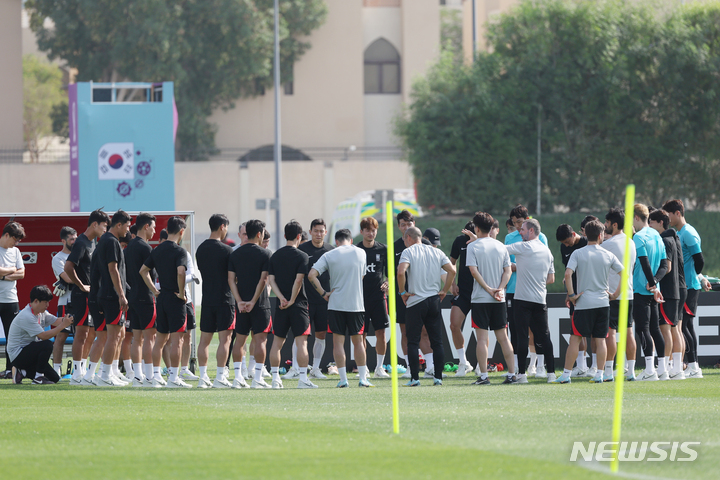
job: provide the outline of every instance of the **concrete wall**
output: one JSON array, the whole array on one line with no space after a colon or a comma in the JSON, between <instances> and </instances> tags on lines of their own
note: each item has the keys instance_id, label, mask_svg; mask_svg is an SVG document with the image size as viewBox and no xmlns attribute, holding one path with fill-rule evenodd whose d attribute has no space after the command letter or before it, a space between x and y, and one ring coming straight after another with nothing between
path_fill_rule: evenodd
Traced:
<instances>
[{"instance_id":1,"label":"concrete wall","mask_svg":"<svg viewBox=\"0 0 720 480\"><path fill-rule=\"evenodd\" d=\"M437 60L440 49L440 15L439 2L435 0L407 0L402 3L402 32L403 38L402 63L402 87L403 101L409 104L412 83L416 77L424 75L430 65Z\"/></svg>"},{"instance_id":2,"label":"concrete wall","mask_svg":"<svg viewBox=\"0 0 720 480\"><path fill-rule=\"evenodd\" d=\"M22 55L22 41L21 22L22 0L1 0L0 5L0 141L0 148L23 148L23 104Z\"/></svg>"}]
</instances>

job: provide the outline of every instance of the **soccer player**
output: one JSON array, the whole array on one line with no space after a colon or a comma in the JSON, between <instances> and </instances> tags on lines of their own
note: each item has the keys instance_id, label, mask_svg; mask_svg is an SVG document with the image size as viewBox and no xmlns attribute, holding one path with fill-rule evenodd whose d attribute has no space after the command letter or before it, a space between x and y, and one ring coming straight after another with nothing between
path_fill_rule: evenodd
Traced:
<instances>
[{"instance_id":1,"label":"soccer player","mask_svg":"<svg viewBox=\"0 0 720 480\"><path fill-rule=\"evenodd\" d=\"M636 362L636 341L632 326L633 314L633 286L634 266L636 262L636 250L634 242L629 242L631 269L628 273L627 295L628 301L628 311L626 337L626 360L627 364L626 381L635 381L634 367ZM617 208L611 208L605 216L606 237L610 235L610 239L603 242L602 247L612 253L622 263L624 259L624 255L627 237L623 231L625 215L624 210ZM617 350L616 336L618 332L620 299L610 300L609 331L606 341L607 353L604 375L604 380L614 379L613 372L613 363ZM614 292L619 287L621 280L621 275L610 272L608 280L609 291ZM621 369L625 366L618 366L618 371L622 374Z\"/></svg>"},{"instance_id":2,"label":"soccer player","mask_svg":"<svg viewBox=\"0 0 720 480\"><path fill-rule=\"evenodd\" d=\"M450 260L457 272L457 283L452 285L452 306L450 316L450 325L453 342L458 354L459 362L458 369L455 376L461 377L472 371L472 367L465 357L465 340L462 333L462 326L471 309L471 303L474 286L473 277L466 263L466 251L475 239L475 225L469 221L465 226L464 231L472 232L472 236L463 233L455 238L451 247Z\"/></svg>"},{"instance_id":3,"label":"soccer player","mask_svg":"<svg viewBox=\"0 0 720 480\"><path fill-rule=\"evenodd\" d=\"M662 302L662 295L656 285L663 277L667 270L666 251L660 235L648 226L649 211L646 205L640 204L634 204L634 227L636 232L632 239L635 244L637 255L633 281L634 293L633 315L640 338L645 360L645 371L636 379L646 381L655 381L661 378L668 379L664 340L659 328L659 317L658 302ZM653 351L653 341L658 357L658 372L655 371Z\"/></svg>"},{"instance_id":4,"label":"soccer player","mask_svg":"<svg viewBox=\"0 0 720 480\"><path fill-rule=\"evenodd\" d=\"M98 297L98 302L105 316L107 331L107 338L102 357L103 361L100 377L97 381L98 386L124 386L124 382L118 381L111 372L120 341L124 324L124 315L128 307L128 302L125 293L127 291L126 274L124 254L119 239L126 236L130 226L131 218L126 212L119 210L112 216L109 230L101 238L94 253L98 258L98 268L101 276Z\"/></svg>"},{"instance_id":5,"label":"soccer player","mask_svg":"<svg viewBox=\"0 0 720 480\"><path fill-rule=\"evenodd\" d=\"M281 359L281 349L287 337L287 333L291 330L295 338L294 342L297 347L297 358L300 376L298 388L317 388L307 377L308 354L307 349L307 337L311 332L307 298L305 291L304 279L308 272L309 256L297 248L302 236L302 227L297 221L292 220L284 227L284 235L286 239L286 245L274 253L271 258L268 273L268 280L279 301L279 305L273 323L273 329L274 339L270 354L272 381L272 389L282 389L283 385L279 373L279 367Z\"/></svg>"},{"instance_id":6,"label":"soccer player","mask_svg":"<svg viewBox=\"0 0 720 480\"><path fill-rule=\"evenodd\" d=\"M14 371L13 384L20 384L23 378L33 378L32 384L53 384L58 382L60 377L48 363L53 347L50 338L55 337L65 328L69 327L72 323L72 319L69 315L59 318L47 313L48 305L54 296L47 286L34 286L29 294L31 302L15 317L10 327L6 345L8 354L8 360L12 362ZM55 327L48 331L43 330L49 326Z\"/></svg>"},{"instance_id":7,"label":"soccer player","mask_svg":"<svg viewBox=\"0 0 720 480\"><path fill-rule=\"evenodd\" d=\"M328 302L317 293L308 278L305 278L305 289L307 293L310 319L315 329L315 342L313 348L313 366L309 376L313 378L322 379L327 378L321 372L321 362L325 347L328 328ZM316 219L311 222L310 233L311 240L298 246L298 249L306 253L309 258L309 269L327 252L335 248L324 240L327 230L326 225L323 219ZM295 370L297 346L293 344L293 368L282 378L297 378L299 372ZM319 278L324 290L329 290L330 280L327 272Z\"/></svg>"},{"instance_id":8,"label":"soccer player","mask_svg":"<svg viewBox=\"0 0 720 480\"><path fill-rule=\"evenodd\" d=\"M223 214L213 214L208 221L211 231L210 237L197 247L196 254L197 264L203 279L202 286L203 293L200 323L201 336L198 348L199 379L198 388L231 388L232 384L224 377L225 367L229 353L231 336L236 324L235 302L228 281L228 264L232 250L229 246L223 243L228 231L229 219ZM208 353L209 345L216 331L220 341L216 352L217 370L215 381L211 384L207 373Z\"/></svg>"},{"instance_id":9,"label":"soccer player","mask_svg":"<svg viewBox=\"0 0 720 480\"><path fill-rule=\"evenodd\" d=\"M556 240L561 243L560 248L562 263L566 268L571 255L575 251L582 248L588 244L588 239L584 236L578 235L569 224L561 224L556 231ZM594 376L596 372L589 372L585 360L585 356L587 345L586 339L583 336L580 340L579 349L577 359L577 365L573 371L571 377ZM570 302L566 293L565 303L569 308L571 319L574 312L575 304ZM573 291L578 293L577 280L577 276L574 271L572 275L573 287ZM583 222L582 227L584 231L585 224ZM531 355L531 365L532 363L532 353Z\"/></svg>"},{"instance_id":10,"label":"soccer player","mask_svg":"<svg viewBox=\"0 0 720 480\"><path fill-rule=\"evenodd\" d=\"M481 372L474 385L490 385L487 370L488 348L488 329L493 330L501 347L508 366L508 375L503 383L507 384L518 383L515 374L514 353L507 332L507 312L504 297L504 290L512 273L510 257L503 244L490 236L494 221L492 216L484 212L477 212L473 219L473 223L477 240L468 245L466 266L474 280L471 300L472 322L476 332L478 365Z\"/></svg>"},{"instance_id":11,"label":"soccer player","mask_svg":"<svg viewBox=\"0 0 720 480\"><path fill-rule=\"evenodd\" d=\"M360 225L363 241L356 246L365 252L366 269L363 281L363 299L366 327L371 323L375 332L377 361L374 373L374 378L389 378L390 376L383 368L387 345L386 330L389 326L389 318L387 308L387 295L388 291L387 272L387 246L376 241L378 222L372 217L362 218Z\"/></svg>"},{"instance_id":12,"label":"soccer player","mask_svg":"<svg viewBox=\"0 0 720 480\"><path fill-rule=\"evenodd\" d=\"M404 236L408 228L414 227L415 221L414 217L408 210L403 210L396 215L397 224L402 236L394 241L395 267L395 271L398 272L400 258L405 248ZM400 378L411 378L409 369L408 348L408 343L405 318L406 306L400 294L401 290L398 284L398 289L396 293L396 319L401 331L401 345L405 362L409 370Z\"/></svg>"},{"instance_id":13,"label":"soccer player","mask_svg":"<svg viewBox=\"0 0 720 480\"><path fill-rule=\"evenodd\" d=\"M98 256L93 255L90 262L90 288L87 298L87 307L89 314L89 326L92 327L91 335L86 343L90 347L84 356L87 360L87 368L83 369L84 373L80 385L85 386L97 386L96 372L98 364L102 365L102 357L107 339L107 332L105 316L98 301L98 295L100 288L101 275L98 263Z\"/></svg>"},{"instance_id":14,"label":"soccer player","mask_svg":"<svg viewBox=\"0 0 720 480\"><path fill-rule=\"evenodd\" d=\"M13 320L19 312L19 304L16 287L17 281L24 278L25 270L21 254L16 245L26 236L22 225L16 222L9 222L4 226L2 235L0 239L0 315L6 339ZM12 370L12 361L8 353L6 344L6 368L2 378L10 378Z\"/></svg>"},{"instance_id":15,"label":"soccer player","mask_svg":"<svg viewBox=\"0 0 720 480\"><path fill-rule=\"evenodd\" d=\"M79 235L64 266L64 271L74 285L71 295L71 309L73 317L73 324L75 331L72 350L73 360L73 376L70 382L71 385L80 385L85 373L81 367L81 363L88 353L85 343L92 344L95 336L95 329L92 325L89 315L88 295L90 291L91 259L94 248L93 241L105 233L110 220L107 214L101 210L96 210L90 213L87 230Z\"/></svg>"},{"instance_id":16,"label":"soccer player","mask_svg":"<svg viewBox=\"0 0 720 480\"><path fill-rule=\"evenodd\" d=\"M569 301L575 305L572 317L572 333L566 353L564 373L553 382L563 384L571 382L571 368L582 338L590 336L593 342L593 349L596 353L598 365L605 365L606 355L606 339L609 327L609 301L615 300L620 295L620 284L610 295L608 279L611 271L620 274L624 267L615 255L601 247L604 227L598 220L591 220L583 227L589 245L572 252L565 273L565 284L567 288ZM590 383L603 383L603 369L599 369ZM577 282L579 293L575 291L572 278L573 273L577 273Z\"/></svg>"},{"instance_id":17,"label":"soccer player","mask_svg":"<svg viewBox=\"0 0 720 480\"><path fill-rule=\"evenodd\" d=\"M232 293L237 303L238 316L235 327L236 341L232 352L235 372L233 388L248 388L243 378L241 367L243 362L244 348L248 335L253 332L254 347L251 351L256 362L252 372L252 388L271 388L262 377L266 354L267 334L272 331L271 308L266 286L271 255L269 251L261 247L265 226L264 222L254 219L246 222L247 243L243 244L230 255L228 267L228 282Z\"/></svg>"},{"instance_id":18,"label":"soccer player","mask_svg":"<svg viewBox=\"0 0 720 480\"><path fill-rule=\"evenodd\" d=\"M140 270L153 250L149 243L155 234L156 226L156 217L148 213L141 213L135 218L136 236L124 251L126 261L127 279L130 289L128 301L133 340L131 348L131 355L134 366L133 387L151 387L153 375L152 351L156 333L156 320L157 310L154 295L148 288L140 275ZM153 269L149 272L154 285L157 275Z\"/></svg>"},{"instance_id":19,"label":"soccer player","mask_svg":"<svg viewBox=\"0 0 720 480\"><path fill-rule=\"evenodd\" d=\"M522 359L518 367L518 383L527 383L525 364L528 348L528 328L533 331L538 358L544 358L549 383L556 380L553 347L549 332L546 298L547 292L547 285L555 282L553 257L547 246L541 242L541 227L536 219L526 219L520 227L519 232L523 241L509 244L506 237L506 247L509 254L515 256L517 267L517 284L514 296L514 319L516 327L518 349L517 358Z\"/></svg>"},{"instance_id":20,"label":"soccer player","mask_svg":"<svg viewBox=\"0 0 720 480\"><path fill-rule=\"evenodd\" d=\"M333 353L340 377L338 388L348 387L344 346L346 335L350 335L354 346L355 358L358 369L360 387L374 387L367 379L366 353L363 334L365 329L363 282L366 270L366 254L352 245L352 235L348 229L340 229L334 234L337 248L323 255L312 268L308 276L314 289L328 304L328 316L329 328L333 335ZM329 273L330 286L326 290L317 278L325 272Z\"/></svg>"},{"instance_id":21,"label":"soccer player","mask_svg":"<svg viewBox=\"0 0 720 480\"><path fill-rule=\"evenodd\" d=\"M701 247L701 239L696 229L686 222L684 215L684 203L677 198L664 203L663 208L670 216L670 226L676 229L681 243L684 265L685 280L687 287L687 298L685 302L682 323L683 333L685 338L688 366L684 373L686 378L702 378L702 372L698 364L697 352L698 342L693 322L697 312L698 297L701 289L710 291L710 284L702 274L704 266L704 259Z\"/></svg>"},{"instance_id":22,"label":"soccer player","mask_svg":"<svg viewBox=\"0 0 720 480\"><path fill-rule=\"evenodd\" d=\"M667 258L668 270L666 274L660 281L660 290L665 303L659 303L659 326L665 342L665 357L673 359L673 368L668 371L669 379L681 379L682 368L677 369L675 359L679 357L682 363L682 352L681 348L682 327L678 328L678 320L682 311L678 308L681 298L680 273L684 267L679 259L682 259L682 249L679 238L675 230L669 227L669 216L664 210L656 209L650 212L648 221L649 227L657 231L660 235L664 244Z\"/></svg>"},{"instance_id":23,"label":"soccer player","mask_svg":"<svg viewBox=\"0 0 720 480\"><path fill-rule=\"evenodd\" d=\"M523 336L527 337L527 327L523 333L515 328L514 315L514 300L516 288L517 269L514 255L510 251L513 272L507 285L505 298L507 305L507 314L512 347L515 354L515 362L518 372L525 374L526 357L519 357L520 350L518 342L519 337ZM504 241L504 245L513 245L511 244L522 242L523 238L519 231L525 221L530 217L527 208L522 205L518 205L510 211L509 217L515 229L513 232L509 232ZM540 242L547 246L547 239L544 233L540 233L539 238ZM544 359L541 357L537 360L540 365L544 365ZM532 343L537 346L533 339ZM527 350L525 354L527 357Z\"/></svg>"},{"instance_id":24,"label":"soccer player","mask_svg":"<svg viewBox=\"0 0 720 480\"><path fill-rule=\"evenodd\" d=\"M196 329L196 322L194 305L192 301L191 283L200 283L198 278L195 275L194 263L190 252L186 250L187 263L186 270L186 277L185 294L187 302L186 305L186 329L183 339L183 345L181 355L181 366L179 376L185 381L195 381L199 380L199 376L193 374L189 369L189 365L191 350L191 340L192 336L191 332ZM224 375L227 377L227 373Z\"/></svg>"},{"instance_id":25,"label":"soccer player","mask_svg":"<svg viewBox=\"0 0 720 480\"><path fill-rule=\"evenodd\" d=\"M66 226L61 228L60 237L63 248L53 256L51 264L54 273L57 279L55 291L56 295L62 291L58 298L57 318L62 318L69 314L70 310L69 306L72 282L64 271L64 266L66 261L77 238L77 232L71 227ZM53 348L53 368L62 379L62 362L63 348L68 336L73 334L72 326L62 330L55 338Z\"/></svg>"},{"instance_id":26,"label":"soccer player","mask_svg":"<svg viewBox=\"0 0 720 480\"><path fill-rule=\"evenodd\" d=\"M168 239L157 246L146 260L141 268L140 273L146 285L156 297L157 313L156 321L157 329L156 341L153 347L153 387L162 388L164 383L160 374L162 351L170 336L170 375L165 386L169 388L192 388L179 377L179 368L184 332L186 328L186 313L185 282L187 257L185 251L180 245L186 226L185 220L177 216L172 216L167 223ZM160 292L156 287L150 276L150 270L156 269L160 285Z\"/></svg>"},{"instance_id":27,"label":"soccer player","mask_svg":"<svg viewBox=\"0 0 720 480\"><path fill-rule=\"evenodd\" d=\"M415 227L408 227L403 237L406 248L401 255L397 272L398 286L402 300L406 307L406 328L408 339L408 358L410 362L411 379L406 386L419 386L419 360L418 351L422 327L425 326L434 354L434 386L442 385L444 354L442 333L443 325L440 304L450 289L455 276L455 270L450 261L440 249L422 244L420 230ZM441 285L439 273L440 269L447 272L445 284Z\"/></svg>"}]
</instances>

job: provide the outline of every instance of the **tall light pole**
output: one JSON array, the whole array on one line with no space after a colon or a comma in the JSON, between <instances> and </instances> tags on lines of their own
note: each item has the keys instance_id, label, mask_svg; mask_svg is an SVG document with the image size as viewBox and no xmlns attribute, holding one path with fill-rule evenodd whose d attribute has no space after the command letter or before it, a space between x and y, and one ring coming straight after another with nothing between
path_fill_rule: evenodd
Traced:
<instances>
[{"instance_id":1,"label":"tall light pole","mask_svg":"<svg viewBox=\"0 0 720 480\"><path fill-rule=\"evenodd\" d=\"M275 174L276 221L276 245L279 250L282 246L281 211L281 163L282 159L281 144L280 105L280 60L279 37L279 0L274 0L274 77L275 125L274 152Z\"/></svg>"},{"instance_id":2,"label":"tall light pole","mask_svg":"<svg viewBox=\"0 0 720 480\"><path fill-rule=\"evenodd\" d=\"M538 104L537 131L537 210L536 214L541 216L541 125L542 105Z\"/></svg>"}]
</instances>

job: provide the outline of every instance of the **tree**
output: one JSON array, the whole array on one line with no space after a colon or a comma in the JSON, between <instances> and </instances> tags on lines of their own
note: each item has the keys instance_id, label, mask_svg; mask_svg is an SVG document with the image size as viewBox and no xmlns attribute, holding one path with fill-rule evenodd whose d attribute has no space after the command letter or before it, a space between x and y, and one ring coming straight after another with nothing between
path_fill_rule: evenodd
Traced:
<instances>
[{"instance_id":1,"label":"tree","mask_svg":"<svg viewBox=\"0 0 720 480\"><path fill-rule=\"evenodd\" d=\"M176 150L180 160L203 160L213 151L216 128L206 120L216 108L231 109L238 98L256 95L265 87L272 85L273 31L273 0L68 0L61 2L50 0L27 0L26 7L31 14L31 27L36 33L40 49L48 51L50 59L61 58L78 70L78 81L174 81L179 118ZM326 6L322 0L281 0L281 70L284 82L291 79L293 65L310 46L308 42L299 40L320 26L326 17ZM47 28L45 19L51 19L55 27Z\"/></svg>"},{"instance_id":2,"label":"tree","mask_svg":"<svg viewBox=\"0 0 720 480\"><path fill-rule=\"evenodd\" d=\"M463 62L463 49L462 26L462 10L449 8L441 8L440 12L441 26L441 47L443 51L448 50L453 52L454 62L459 63Z\"/></svg>"},{"instance_id":3,"label":"tree","mask_svg":"<svg viewBox=\"0 0 720 480\"><path fill-rule=\"evenodd\" d=\"M40 154L47 150L50 143L48 136L53 133L51 115L54 109L67 104L67 99L63 90L62 73L58 67L43 61L33 55L24 55L23 60L23 131L26 147L30 154L31 162L38 162Z\"/></svg>"}]
</instances>

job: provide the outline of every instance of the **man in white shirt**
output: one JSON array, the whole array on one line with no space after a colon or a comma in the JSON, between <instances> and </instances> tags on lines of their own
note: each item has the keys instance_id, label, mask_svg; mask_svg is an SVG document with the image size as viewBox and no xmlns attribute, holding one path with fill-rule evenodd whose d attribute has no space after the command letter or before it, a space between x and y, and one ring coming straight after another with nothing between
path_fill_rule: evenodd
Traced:
<instances>
[{"instance_id":1,"label":"man in white shirt","mask_svg":"<svg viewBox=\"0 0 720 480\"><path fill-rule=\"evenodd\" d=\"M528 352L528 329L532 330L538 356L543 354L548 375L548 383L556 380L553 347L549 332L546 298L547 292L547 285L555 282L554 260L550 250L539 240L541 226L536 219L528 219L523 222L519 232L524 241L506 245L509 254L515 256L517 268L517 280L514 298L514 320L517 324L518 340L517 344L518 368L519 372L518 383L527 383L525 372L525 365Z\"/></svg>"},{"instance_id":2,"label":"man in white shirt","mask_svg":"<svg viewBox=\"0 0 720 480\"><path fill-rule=\"evenodd\" d=\"M14 222L10 222L4 226L0 242L0 317L4 330L5 337L8 337L10 328L14 318L19 312L19 305L16 286L18 280L24 278L25 270L20 250L16 247L25 236L25 232L21 224ZM10 378L12 366L11 358L7 353L7 344L6 346L6 367L0 378Z\"/></svg>"},{"instance_id":3,"label":"man in white shirt","mask_svg":"<svg viewBox=\"0 0 720 480\"><path fill-rule=\"evenodd\" d=\"M444 327L441 312L440 303L451 288L455 275L455 269L448 258L441 250L422 243L422 232L416 227L411 227L406 230L403 239L406 247L400 258L397 275L398 289L406 308L406 330L408 341L408 356L412 378L405 386L419 386L419 360L418 351L422 328L425 327L434 353L434 385L441 386L444 363L444 353L442 331ZM448 273L443 286L438 271L441 269Z\"/></svg>"},{"instance_id":4,"label":"man in white shirt","mask_svg":"<svg viewBox=\"0 0 720 480\"><path fill-rule=\"evenodd\" d=\"M72 316L66 316L60 319L46 312L53 295L47 286L34 286L30 293L31 302L16 316L10 328L7 340L8 359L13 361L13 383L18 384L22 383L23 378L32 378L32 384L56 384L60 377L48 363L53 347L50 338L54 337L63 329L72 324ZM51 324L54 328L49 331L43 330Z\"/></svg>"},{"instance_id":5,"label":"man in white shirt","mask_svg":"<svg viewBox=\"0 0 720 480\"><path fill-rule=\"evenodd\" d=\"M324 253L312 267L308 276L313 287L328 303L328 325L333 337L333 349L334 359L340 374L340 380L337 387L344 388L348 386L346 371L346 357L344 349L345 335L350 335L354 348L356 363L359 371L359 387L374 387L367 379L366 354L363 335L365 324L364 313L365 309L363 297L363 280L366 268L366 256L364 252L352 246L352 235L348 229L341 229L335 233L336 248ZM318 277L325 271L329 272L330 291L325 291Z\"/></svg>"},{"instance_id":6,"label":"man in white shirt","mask_svg":"<svg viewBox=\"0 0 720 480\"><path fill-rule=\"evenodd\" d=\"M63 245L63 249L54 255L51 263L53 271L57 279L55 293L59 293L58 304L57 317L62 318L71 311L69 306L71 294L71 288L73 284L71 280L64 271L64 266L67 259L77 238L77 234L76 230L68 226L61 228L60 237ZM62 361L63 348L68 336L74 333L72 325L59 333L55 338L53 349L53 368L62 379L61 367Z\"/></svg>"}]
</instances>

